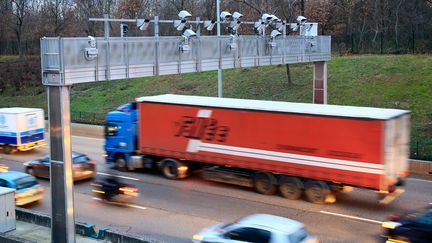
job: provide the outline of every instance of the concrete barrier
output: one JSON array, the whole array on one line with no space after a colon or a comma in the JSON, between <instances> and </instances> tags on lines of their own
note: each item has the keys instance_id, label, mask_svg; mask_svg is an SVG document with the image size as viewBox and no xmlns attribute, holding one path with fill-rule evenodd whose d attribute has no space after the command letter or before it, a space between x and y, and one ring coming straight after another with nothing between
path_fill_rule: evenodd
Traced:
<instances>
[{"instance_id":1,"label":"concrete barrier","mask_svg":"<svg viewBox=\"0 0 432 243\"><path fill-rule=\"evenodd\" d=\"M104 130L103 132L104 127L103 126L93 125L84 124L72 123L71 126L71 134L74 136L81 136L102 139L104 138ZM49 131L48 122L46 120L45 125L45 129L48 133Z\"/></svg>"},{"instance_id":2,"label":"concrete barrier","mask_svg":"<svg viewBox=\"0 0 432 243\"><path fill-rule=\"evenodd\" d=\"M432 162L430 161L414 160L410 160L409 163L409 171L410 175L425 177L430 177L432 180Z\"/></svg>"},{"instance_id":3,"label":"concrete barrier","mask_svg":"<svg viewBox=\"0 0 432 243\"><path fill-rule=\"evenodd\" d=\"M149 237L144 235L134 235L130 233L126 233L114 231L108 229L105 234L105 238L104 240L115 243L155 243L160 242ZM34 224L50 228L51 226L51 220L50 216L42 213L27 209L16 207L16 218L17 220ZM85 229L86 223L76 222L75 231L76 229L76 234L85 235ZM23 242L22 240L17 242Z\"/></svg>"}]
</instances>

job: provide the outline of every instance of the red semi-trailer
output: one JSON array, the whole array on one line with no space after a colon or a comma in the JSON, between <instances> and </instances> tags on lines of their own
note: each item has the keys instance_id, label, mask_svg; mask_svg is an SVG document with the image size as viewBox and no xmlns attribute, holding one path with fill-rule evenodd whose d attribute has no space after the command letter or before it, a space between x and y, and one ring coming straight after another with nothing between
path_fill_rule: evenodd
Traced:
<instances>
[{"instance_id":1,"label":"red semi-trailer","mask_svg":"<svg viewBox=\"0 0 432 243\"><path fill-rule=\"evenodd\" d=\"M171 179L185 178L194 168L203 168L203 176L208 179L253 187L262 194L273 194L279 189L282 195L291 199L298 199L304 192L309 201L320 203L335 201L333 191L341 189L345 186L359 187L376 190L385 203L389 201L402 191L403 179L407 176L409 140L409 112L404 110L281 102L175 95L161 95L138 98L132 109L115 111L129 113L136 108L137 112L137 129L136 150L129 155L114 155L106 149L112 161L120 167L130 168L158 166L165 176ZM107 124L114 122L107 117Z\"/></svg>"}]
</instances>

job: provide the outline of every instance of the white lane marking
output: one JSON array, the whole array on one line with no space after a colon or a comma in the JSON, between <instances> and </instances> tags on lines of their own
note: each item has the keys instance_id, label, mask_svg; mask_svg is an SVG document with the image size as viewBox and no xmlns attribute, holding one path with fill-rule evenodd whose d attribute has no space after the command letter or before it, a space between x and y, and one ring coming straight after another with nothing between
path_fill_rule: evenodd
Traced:
<instances>
[{"instance_id":1,"label":"white lane marking","mask_svg":"<svg viewBox=\"0 0 432 243\"><path fill-rule=\"evenodd\" d=\"M148 208L140 206L139 205L129 204L125 204L114 202L108 202L108 203L121 205L125 205L129 207L134 208L145 210ZM95 200L102 201L102 200L103 199L94 197L91 199Z\"/></svg>"},{"instance_id":2,"label":"white lane marking","mask_svg":"<svg viewBox=\"0 0 432 243\"><path fill-rule=\"evenodd\" d=\"M343 214L335 213L330 212L321 210L320 213L336 216L352 219L359 220L359 221L363 221L377 224L381 224L384 222L375 220L360 217L352 216Z\"/></svg>"},{"instance_id":3,"label":"white lane marking","mask_svg":"<svg viewBox=\"0 0 432 243\"><path fill-rule=\"evenodd\" d=\"M127 206L134 208L145 210L148 208L137 205L131 204L127 204Z\"/></svg>"},{"instance_id":4,"label":"white lane marking","mask_svg":"<svg viewBox=\"0 0 432 243\"><path fill-rule=\"evenodd\" d=\"M411 180L423 182L432 183L432 180L428 180L415 178L407 178L407 180Z\"/></svg>"},{"instance_id":5,"label":"white lane marking","mask_svg":"<svg viewBox=\"0 0 432 243\"><path fill-rule=\"evenodd\" d=\"M140 180L138 178L128 177L127 176L113 175L111 174L100 172L95 173L99 175L109 176L113 176L119 178L131 180L138 181Z\"/></svg>"}]
</instances>

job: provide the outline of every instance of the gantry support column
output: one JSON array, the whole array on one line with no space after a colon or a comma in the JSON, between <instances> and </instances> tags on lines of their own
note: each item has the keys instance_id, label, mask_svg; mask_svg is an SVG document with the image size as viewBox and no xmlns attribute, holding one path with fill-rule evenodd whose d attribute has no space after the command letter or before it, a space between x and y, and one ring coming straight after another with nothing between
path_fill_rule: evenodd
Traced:
<instances>
[{"instance_id":1,"label":"gantry support column","mask_svg":"<svg viewBox=\"0 0 432 243\"><path fill-rule=\"evenodd\" d=\"M313 103L316 104L327 104L327 62L323 61L319 61L321 62L314 62L313 83Z\"/></svg>"},{"instance_id":2,"label":"gantry support column","mask_svg":"<svg viewBox=\"0 0 432 243\"><path fill-rule=\"evenodd\" d=\"M50 157L51 161L50 172L51 200L52 209L51 226L51 242L56 243L75 243L75 226L74 213L73 190L73 183L72 166L70 120L70 87L63 85L53 86L47 85L50 140Z\"/></svg>"}]
</instances>

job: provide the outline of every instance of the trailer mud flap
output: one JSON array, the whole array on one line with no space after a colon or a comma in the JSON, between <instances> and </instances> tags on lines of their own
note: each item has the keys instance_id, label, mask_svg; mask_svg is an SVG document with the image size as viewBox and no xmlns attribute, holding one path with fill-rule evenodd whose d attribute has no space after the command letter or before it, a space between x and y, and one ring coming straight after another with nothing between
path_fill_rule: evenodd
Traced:
<instances>
[{"instance_id":1,"label":"trailer mud flap","mask_svg":"<svg viewBox=\"0 0 432 243\"><path fill-rule=\"evenodd\" d=\"M381 199L379 201L380 204L384 204L385 205L390 203L391 202L398 196L405 192L405 190L401 188L397 188L393 193L389 193L386 195Z\"/></svg>"}]
</instances>

